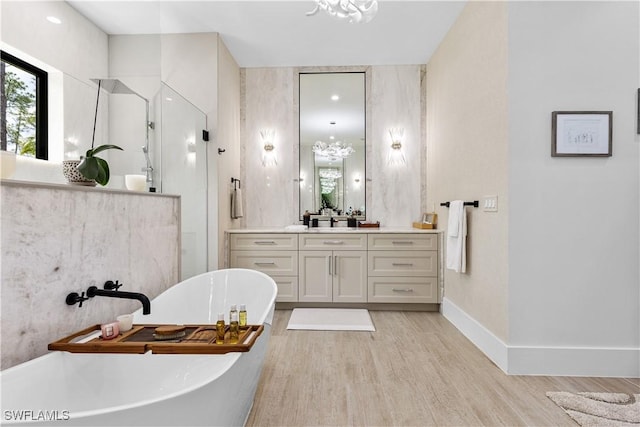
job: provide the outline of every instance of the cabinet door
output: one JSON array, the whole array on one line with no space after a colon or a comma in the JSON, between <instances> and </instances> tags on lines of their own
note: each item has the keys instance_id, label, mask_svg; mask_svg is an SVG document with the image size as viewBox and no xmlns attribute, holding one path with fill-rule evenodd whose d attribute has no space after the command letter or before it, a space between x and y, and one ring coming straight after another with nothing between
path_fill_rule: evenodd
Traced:
<instances>
[{"instance_id":1,"label":"cabinet door","mask_svg":"<svg viewBox=\"0 0 640 427\"><path fill-rule=\"evenodd\" d=\"M276 301L279 302L298 302L298 276L274 276L273 279L276 283L278 290Z\"/></svg>"},{"instance_id":2,"label":"cabinet door","mask_svg":"<svg viewBox=\"0 0 640 427\"><path fill-rule=\"evenodd\" d=\"M332 302L332 284L333 264L332 251L299 251L299 301L304 302Z\"/></svg>"},{"instance_id":3,"label":"cabinet door","mask_svg":"<svg viewBox=\"0 0 640 427\"><path fill-rule=\"evenodd\" d=\"M333 302L367 302L367 251L333 251Z\"/></svg>"}]
</instances>

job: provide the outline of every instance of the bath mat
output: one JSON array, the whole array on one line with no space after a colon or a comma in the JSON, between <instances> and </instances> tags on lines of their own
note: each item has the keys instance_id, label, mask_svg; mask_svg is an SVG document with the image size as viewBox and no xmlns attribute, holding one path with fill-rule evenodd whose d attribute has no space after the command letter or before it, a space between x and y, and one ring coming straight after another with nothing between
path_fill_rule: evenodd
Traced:
<instances>
[{"instance_id":1,"label":"bath mat","mask_svg":"<svg viewBox=\"0 0 640 427\"><path fill-rule=\"evenodd\" d=\"M365 309L343 309L321 308L298 308L293 310L287 328L291 330L320 330L365 331L375 331L369 312Z\"/></svg>"},{"instance_id":2,"label":"bath mat","mask_svg":"<svg viewBox=\"0 0 640 427\"><path fill-rule=\"evenodd\" d=\"M546 395L580 425L584 427L611 426L631 426L640 424L640 394L610 393L582 392L583 393L560 392L547 392Z\"/></svg>"}]
</instances>

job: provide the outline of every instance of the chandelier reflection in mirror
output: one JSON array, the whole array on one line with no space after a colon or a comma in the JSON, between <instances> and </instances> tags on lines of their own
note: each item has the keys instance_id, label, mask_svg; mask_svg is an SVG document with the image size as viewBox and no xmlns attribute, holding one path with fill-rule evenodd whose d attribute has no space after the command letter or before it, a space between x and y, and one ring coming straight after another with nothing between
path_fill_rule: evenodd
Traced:
<instances>
[{"instance_id":1,"label":"chandelier reflection in mirror","mask_svg":"<svg viewBox=\"0 0 640 427\"><path fill-rule=\"evenodd\" d=\"M337 180L343 176L340 170L336 168L321 168L318 172L320 179L321 194L331 194L335 189L337 184Z\"/></svg>"},{"instance_id":2,"label":"chandelier reflection in mirror","mask_svg":"<svg viewBox=\"0 0 640 427\"><path fill-rule=\"evenodd\" d=\"M348 23L367 23L371 21L376 14L378 9L378 5L377 0L316 0L316 6L312 11L307 13L307 16L315 15L319 10L323 10L331 16L337 17L341 19L348 19Z\"/></svg>"},{"instance_id":3,"label":"chandelier reflection in mirror","mask_svg":"<svg viewBox=\"0 0 640 427\"><path fill-rule=\"evenodd\" d=\"M338 169L334 168L323 168L319 170L319 175L321 178L325 178L334 180L342 177L342 174Z\"/></svg>"},{"instance_id":4,"label":"chandelier reflection in mirror","mask_svg":"<svg viewBox=\"0 0 640 427\"><path fill-rule=\"evenodd\" d=\"M334 160L343 159L349 156L355 152L351 144L346 144L340 141L336 141L328 144L322 141L316 141L312 148L313 153L319 156L329 158L327 159Z\"/></svg>"}]
</instances>

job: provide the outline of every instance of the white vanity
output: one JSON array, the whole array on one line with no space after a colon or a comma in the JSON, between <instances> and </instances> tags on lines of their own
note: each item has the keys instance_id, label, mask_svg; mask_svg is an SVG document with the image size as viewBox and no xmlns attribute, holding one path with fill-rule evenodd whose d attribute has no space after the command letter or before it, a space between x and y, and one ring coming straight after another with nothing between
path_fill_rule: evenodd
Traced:
<instances>
[{"instance_id":1,"label":"white vanity","mask_svg":"<svg viewBox=\"0 0 640 427\"><path fill-rule=\"evenodd\" d=\"M442 232L438 230L421 230L410 228L313 228L303 231L287 231L283 229L240 229L227 231L226 259L228 267L245 268L261 271L272 277L278 285L278 305L299 306L316 306L376 304L407 304L409 308L418 308L417 304L423 304L422 309L433 309L441 300L442 276Z\"/></svg>"}]
</instances>

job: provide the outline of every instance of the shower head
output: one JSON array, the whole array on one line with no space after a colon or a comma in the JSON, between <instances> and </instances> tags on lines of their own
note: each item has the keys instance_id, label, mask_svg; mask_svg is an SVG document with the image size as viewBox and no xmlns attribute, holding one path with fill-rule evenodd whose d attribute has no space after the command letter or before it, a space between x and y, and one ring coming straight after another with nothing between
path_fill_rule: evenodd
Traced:
<instances>
[{"instance_id":1,"label":"shower head","mask_svg":"<svg viewBox=\"0 0 640 427\"><path fill-rule=\"evenodd\" d=\"M96 83L99 83L102 89L112 94L130 94L135 95L147 101L147 99L141 96L141 95L134 91L118 79L92 79L90 80Z\"/></svg>"}]
</instances>

